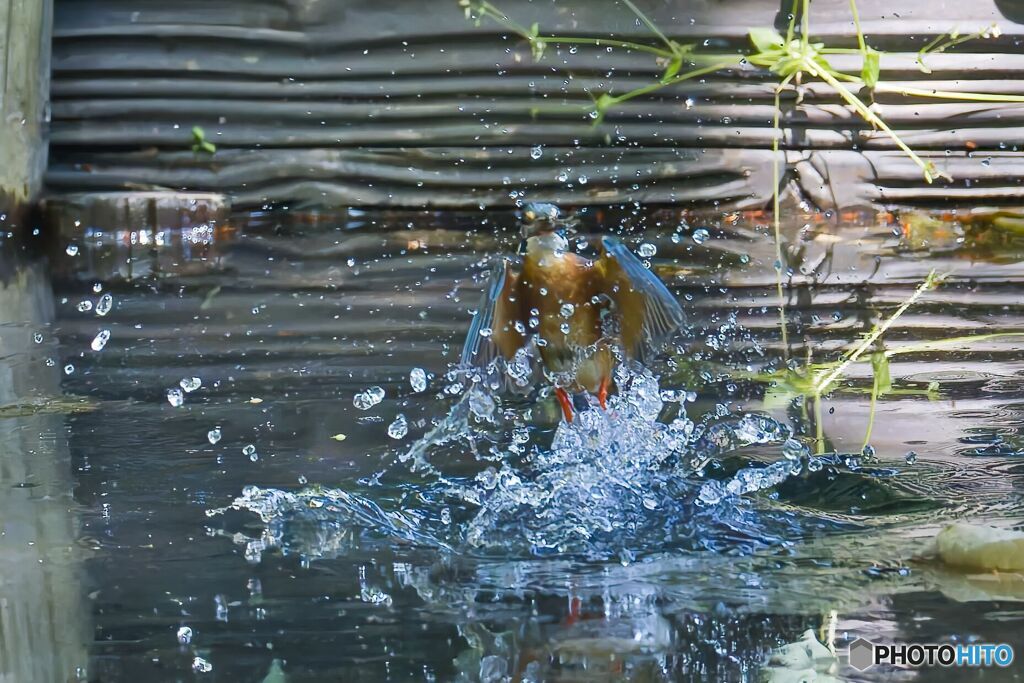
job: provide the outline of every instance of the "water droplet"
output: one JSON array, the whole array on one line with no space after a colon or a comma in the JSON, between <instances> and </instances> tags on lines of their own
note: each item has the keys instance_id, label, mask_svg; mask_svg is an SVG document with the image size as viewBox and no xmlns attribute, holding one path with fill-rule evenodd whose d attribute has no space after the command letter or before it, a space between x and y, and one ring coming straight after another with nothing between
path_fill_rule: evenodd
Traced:
<instances>
[{"instance_id":1,"label":"water droplet","mask_svg":"<svg viewBox=\"0 0 1024 683\"><path fill-rule=\"evenodd\" d=\"M709 239L710 233L705 228L700 228L695 230L692 237L693 241L698 244L702 244Z\"/></svg>"},{"instance_id":2,"label":"water droplet","mask_svg":"<svg viewBox=\"0 0 1024 683\"><path fill-rule=\"evenodd\" d=\"M565 318L570 318L573 314L575 309L574 305L569 303L561 304L560 311L560 315Z\"/></svg>"},{"instance_id":3,"label":"water droplet","mask_svg":"<svg viewBox=\"0 0 1024 683\"><path fill-rule=\"evenodd\" d=\"M37 344L39 344L43 342L44 338L42 334L38 332L33 334L33 341Z\"/></svg>"},{"instance_id":4,"label":"water droplet","mask_svg":"<svg viewBox=\"0 0 1024 683\"><path fill-rule=\"evenodd\" d=\"M192 668L195 673L207 673L213 670L213 665L208 661L202 657L196 656L193 661Z\"/></svg>"},{"instance_id":5,"label":"water droplet","mask_svg":"<svg viewBox=\"0 0 1024 683\"><path fill-rule=\"evenodd\" d=\"M916 462L918 457L915 451L909 451L905 457L905 462L909 465L914 465Z\"/></svg>"},{"instance_id":6,"label":"water droplet","mask_svg":"<svg viewBox=\"0 0 1024 683\"><path fill-rule=\"evenodd\" d=\"M421 368L416 367L411 370L409 379L412 390L416 393L421 393L427 389L427 376L425 371Z\"/></svg>"},{"instance_id":7,"label":"water droplet","mask_svg":"<svg viewBox=\"0 0 1024 683\"><path fill-rule=\"evenodd\" d=\"M99 316L106 316L112 308L113 304L113 298L111 294L107 293L101 296L96 305L96 314Z\"/></svg>"},{"instance_id":8,"label":"water droplet","mask_svg":"<svg viewBox=\"0 0 1024 683\"><path fill-rule=\"evenodd\" d=\"M177 641L183 645L187 645L191 643L193 635L193 632L191 628L187 626L181 626L177 631Z\"/></svg>"},{"instance_id":9,"label":"water droplet","mask_svg":"<svg viewBox=\"0 0 1024 683\"><path fill-rule=\"evenodd\" d=\"M83 300L78 303L76 308L80 312L87 312L92 310L93 306L92 302L88 300Z\"/></svg>"},{"instance_id":10,"label":"water droplet","mask_svg":"<svg viewBox=\"0 0 1024 683\"><path fill-rule=\"evenodd\" d=\"M69 244L66 248L66 253L70 256L76 256L79 251L78 245L73 244Z\"/></svg>"},{"instance_id":11,"label":"water droplet","mask_svg":"<svg viewBox=\"0 0 1024 683\"><path fill-rule=\"evenodd\" d=\"M798 440L790 438L783 445L782 452L785 457L790 460L798 460L806 451L803 445Z\"/></svg>"},{"instance_id":12,"label":"water droplet","mask_svg":"<svg viewBox=\"0 0 1024 683\"><path fill-rule=\"evenodd\" d=\"M75 369L74 365L69 363L69 364L65 365L63 369L63 370L66 375L70 375L74 373Z\"/></svg>"},{"instance_id":13,"label":"water droplet","mask_svg":"<svg viewBox=\"0 0 1024 683\"><path fill-rule=\"evenodd\" d=\"M207 432L207 436L209 443L213 445L217 444L221 440L222 436L222 432L219 426Z\"/></svg>"},{"instance_id":14,"label":"water droplet","mask_svg":"<svg viewBox=\"0 0 1024 683\"><path fill-rule=\"evenodd\" d=\"M363 392L357 393L353 399L353 403L355 407L361 410L367 410L380 403L386 395L384 389L378 386L373 386Z\"/></svg>"},{"instance_id":15,"label":"water droplet","mask_svg":"<svg viewBox=\"0 0 1024 683\"><path fill-rule=\"evenodd\" d=\"M104 329L99 331L95 338L91 341L91 349L96 352L102 351L106 345L110 338L111 334L109 330Z\"/></svg>"},{"instance_id":16,"label":"water droplet","mask_svg":"<svg viewBox=\"0 0 1024 683\"><path fill-rule=\"evenodd\" d=\"M875 457L875 449L870 445L865 445L862 450L862 457L869 459Z\"/></svg>"},{"instance_id":17,"label":"water droplet","mask_svg":"<svg viewBox=\"0 0 1024 683\"><path fill-rule=\"evenodd\" d=\"M255 462L259 459L256 447L252 444L246 444L242 449L242 454L249 457L250 461Z\"/></svg>"},{"instance_id":18,"label":"water droplet","mask_svg":"<svg viewBox=\"0 0 1024 683\"><path fill-rule=\"evenodd\" d=\"M543 155L543 150L542 146L539 145L532 147L530 151L530 155L532 159L536 160L540 159Z\"/></svg>"},{"instance_id":19,"label":"water droplet","mask_svg":"<svg viewBox=\"0 0 1024 683\"><path fill-rule=\"evenodd\" d=\"M477 419L484 420L490 420L496 407L494 400L487 392L481 389L475 389L470 396L469 401L470 410Z\"/></svg>"},{"instance_id":20,"label":"water droplet","mask_svg":"<svg viewBox=\"0 0 1024 683\"><path fill-rule=\"evenodd\" d=\"M376 587L365 585L361 588L360 597L362 601L373 604L379 604L388 606L392 604L392 597L387 593Z\"/></svg>"},{"instance_id":21,"label":"water droplet","mask_svg":"<svg viewBox=\"0 0 1024 683\"><path fill-rule=\"evenodd\" d=\"M398 414L394 421L389 426L387 432L389 437L398 440L405 438L408 432L408 424L404 414Z\"/></svg>"},{"instance_id":22,"label":"water droplet","mask_svg":"<svg viewBox=\"0 0 1024 683\"><path fill-rule=\"evenodd\" d=\"M651 258L657 253L657 249L655 245L650 243L642 243L638 249L638 253L641 257L646 258Z\"/></svg>"},{"instance_id":23,"label":"water droplet","mask_svg":"<svg viewBox=\"0 0 1024 683\"><path fill-rule=\"evenodd\" d=\"M562 334L567 335L570 333L571 328L569 324L570 323L565 322L561 324L559 328Z\"/></svg>"},{"instance_id":24,"label":"water droplet","mask_svg":"<svg viewBox=\"0 0 1024 683\"><path fill-rule=\"evenodd\" d=\"M184 395L180 388L175 387L167 390L166 395L167 399L171 406L176 407L182 406L184 401Z\"/></svg>"},{"instance_id":25,"label":"water droplet","mask_svg":"<svg viewBox=\"0 0 1024 683\"><path fill-rule=\"evenodd\" d=\"M186 393L190 393L200 388L202 383L200 377L187 377L180 380L179 384Z\"/></svg>"}]
</instances>

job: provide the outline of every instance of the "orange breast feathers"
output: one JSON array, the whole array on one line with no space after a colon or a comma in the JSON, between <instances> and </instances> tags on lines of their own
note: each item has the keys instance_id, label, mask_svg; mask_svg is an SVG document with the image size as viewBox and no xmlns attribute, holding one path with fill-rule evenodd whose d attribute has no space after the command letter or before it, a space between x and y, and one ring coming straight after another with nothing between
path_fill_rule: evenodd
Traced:
<instances>
[{"instance_id":1,"label":"orange breast feathers","mask_svg":"<svg viewBox=\"0 0 1024 683\"><path fill-rule=\"evenodd\" d=\"M538 320L538 334L548 345L585 347L597 341L601 334L599 310L591 301L595 294L594 270L587 260L573 253L555 254L551 252L542 252L536 255L528 254L524 262L521 287L527 319L535 316Z\"/></svg>"}]
</instances>

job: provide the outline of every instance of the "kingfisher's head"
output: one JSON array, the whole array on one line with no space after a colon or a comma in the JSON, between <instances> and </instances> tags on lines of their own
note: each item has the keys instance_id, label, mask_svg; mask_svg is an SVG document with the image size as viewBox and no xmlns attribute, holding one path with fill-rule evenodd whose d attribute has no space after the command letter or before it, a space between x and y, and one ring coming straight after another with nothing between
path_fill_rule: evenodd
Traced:
<instances>
[{"instance_id":1,"label":"kingfisher's head","mask_svg":"<svg viewBox=\"0 0 1024 683\"><path fill-rule=\"evenodd\" d=\"M550 203L530 202L523 206L521 214L521 231L523 238L527 239L537 236L557 232L564 234L573 231L577 223L577 219L571 214L566 214L557 206Z\"/></svg>"}]
</instances>

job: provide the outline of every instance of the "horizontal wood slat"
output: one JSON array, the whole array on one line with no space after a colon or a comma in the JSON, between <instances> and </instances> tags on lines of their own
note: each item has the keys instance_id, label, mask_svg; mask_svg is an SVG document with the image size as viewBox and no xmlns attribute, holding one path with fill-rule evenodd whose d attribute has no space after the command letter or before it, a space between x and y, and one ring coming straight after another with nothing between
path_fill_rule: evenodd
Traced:
<instances>
[{"instance_id":1,"label":"horizontal wood slat","mask_svg":"<svg viewBox=\"0 0 1024 683\"><path fill-rule=\"evenodd\" d=\"M504 205L521 196L588 203L643 197L650 201L696 201L748 206L770 199L774 80L762 71L740 66L618 106L595 127L585 114L596 92L622 92L651 82L658 69L649 55L620 50L555 49L538 64L521 38L503 36L492 22L478 28L464 20L456 3L340 1L258 0L217 3L185 0L170 8L155 0L57 0L53 64L52 153L48 182L53 190L118 189L140 185L227 192L239 206L296 200L397 205ZM842 203L934 201L938 196L1007 200L1024 173L1013 163L958 162L957 182L932 187L911 176L893 141L857 117L825 84L811 83L783 94L781 148L790 151L783 179L815 201L842 197ZM860 0L862 23L872 46L892 51L881 59L887 87L1024 94L1024 26L1009 0L924 3ZM959 102L878 92L875 106L907 143L943 163L951 155L1013 153L1024 138L1024 104ZM668 2L649 0L641 4L667 32L681 40L707 41L706 51L734 52L746 44L746 27L776 23L781 4L767 0ZM550 32L645 37L627 8L614 0L544 3L511 0L497 4L524 23L536 20ZM813 35L837 46L855 46L846 0L816 0L812 7ZM931 74L920 70L915 53L929 39L955 26L962 32L998 23L1003 34L926 58ZM219 150L211 159L190 154L192 125L201 125ZM823 194L807 161L831 158L831 172L816 177L833 186ZM859 55L835 55L829 61L853 74L860 69ZM536 145L551 147L539 164L528 156ZM464 160L476 155L486 162L470 174ZM561 175L589 178L586 186L555 180Z\"/></svg>"}]
</instances>

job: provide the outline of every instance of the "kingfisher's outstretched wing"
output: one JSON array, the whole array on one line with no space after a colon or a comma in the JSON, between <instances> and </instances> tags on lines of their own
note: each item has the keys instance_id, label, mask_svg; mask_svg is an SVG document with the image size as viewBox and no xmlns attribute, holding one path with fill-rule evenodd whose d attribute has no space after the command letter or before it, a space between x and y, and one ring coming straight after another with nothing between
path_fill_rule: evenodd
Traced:
<instances>
[{"instance_id":1,"label":"kingfisher's outstretched wing","mask_svg":"<svg viewBox=\"0 0 1024 683\"><path fill-rule=\"evenodd\" d=\"M685 324L685 315L676 299L652 271L644 267L643 263L628 249L616 239L607 236L602 238L602 255L595 264L595 271L599 278L598 286L614 303L614 313L618 319L621 341L627 356L643 361L658 353L664 345Z\"/></svg>"},{"instance_id":2,"label":"kingfisher's outstretched wing","mask_svg":"<svg viewBox=\"0 0 1024 683\"><path fill-rule=\"evenodd\" d=\"M520 274L516 272L510 259L502 258L492 265L490 277L479 306L470 326L464 345L460 363L464 367L486 368L498 355L509 361L527 340L521 330L525 331L521 314L522 306L519 291Z\"/></svg>"}]
</instances>

